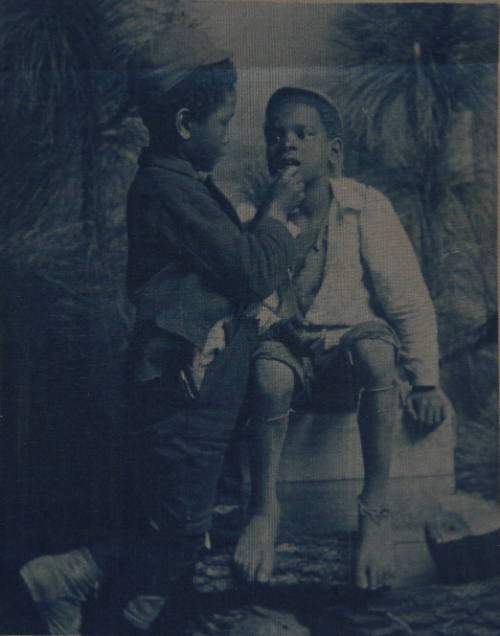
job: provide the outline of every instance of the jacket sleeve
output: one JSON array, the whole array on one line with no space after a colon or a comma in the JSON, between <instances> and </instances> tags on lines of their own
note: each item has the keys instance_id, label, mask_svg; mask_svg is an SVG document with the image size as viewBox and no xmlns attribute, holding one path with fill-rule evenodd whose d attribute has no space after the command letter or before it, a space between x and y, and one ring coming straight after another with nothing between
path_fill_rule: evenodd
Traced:
<instances>
[{"instance_id":1,"label":"jacket sleeve","mask_svg":"<svg viewBox=\"0 0 500 636\"><path fill-rule=\"evenodd\" d=\"M434 308L415 253L410 241L398 217L387 198L372 188L368 188L366 209L361 216L361 251L371 279L376 298L387 318L397 333L402 345L401 354L403 364L408 374L410 382L415 385L439 385L437 327Z\"/></svg>"},{"instance_id":2,"label":"jacket sleeve","mask_svg":"<svg viewBox=\"0 0 500 636\"><path fill-rule=\"evenodd\" d=\"M150 221L184 261L188 261L193 268L211 276L222 284L226 295L241 300L248 301L266 298L286 277L295 257L295 241L289 230L280 222L271 218L263 219L252 231L235 224L210 195L203 183L190 179L185 184L182 175L175 187L161 188L160 197L149 206Z\"/></svg>"}]
</instances>

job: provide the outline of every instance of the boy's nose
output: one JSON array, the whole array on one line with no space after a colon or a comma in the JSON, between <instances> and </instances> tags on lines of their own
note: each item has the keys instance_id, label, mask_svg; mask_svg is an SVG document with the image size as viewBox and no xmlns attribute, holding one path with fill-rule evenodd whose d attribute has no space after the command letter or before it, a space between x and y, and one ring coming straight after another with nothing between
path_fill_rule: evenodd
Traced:
<instances>
[{"instance_id":1,"label":"boy's nose","mask_svg":"<svg viewBox=\"0 0 500 636\"><path fill-rule=\"evenodd\" d=\"M293 147L295 147L297 138L295 134L291 132L287 133L283 140L283 144L285 148L285 149L289 149Z\"/></svg>"}]
</instances>

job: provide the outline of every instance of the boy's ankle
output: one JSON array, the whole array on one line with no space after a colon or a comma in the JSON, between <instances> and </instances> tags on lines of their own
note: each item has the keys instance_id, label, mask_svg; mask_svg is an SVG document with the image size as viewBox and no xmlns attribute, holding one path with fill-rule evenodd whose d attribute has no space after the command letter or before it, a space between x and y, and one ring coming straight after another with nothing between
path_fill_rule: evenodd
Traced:
<instances>
[{"instance_id":1,"label":"boy's ankle","mask_svg":"<svg viewBox=\"0 0 500 636\"><path fill-rule=\"evenodd\" d=\"M391 509L384 503L378 503L378 501L385 502L385 498L377 501L377 505L367 504L361 496L360 496L357 501L358 507L358 517L360 529L365 526L366 522L372 522L379 526L384 525L385 526L391 517Z\"/></svg>"},{"instance_id":2,"label":"boy's ankle","mask_svg":"<svg viewBox=\"0 0 500 636\"><path fill-rule=\"evenodd\" d=\"M389 508L387 492L385 490L382 492L363 492L357 497L358 505L362 505L369 508Z\"/></svg>"},{"instance_id":3,"label":"boy's ankle","mask_svg":"<svg viewBox=\"0 0 500 636\"><path fill-rule=\"evenodd\" d=\"M273 516L279 513L280 508L278 499L276 497L271 499L266 499L265 501L251 502L248 507L247 512L248 516Z\"/></svg>"}]
</instances>

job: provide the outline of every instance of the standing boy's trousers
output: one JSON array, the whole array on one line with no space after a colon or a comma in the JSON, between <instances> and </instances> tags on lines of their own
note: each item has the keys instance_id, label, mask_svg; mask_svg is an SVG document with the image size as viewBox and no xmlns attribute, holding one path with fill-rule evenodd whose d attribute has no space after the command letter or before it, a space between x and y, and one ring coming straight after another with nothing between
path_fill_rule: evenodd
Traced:
<instances>
[{"instance_id":1,"label":"standing boy's trousers","mask_svg":"<svg viewBox=\"0 0 500 636\"><path fill-rule=\"evenodd\" d=\"M128 461L133 467L129 496L133 506L126 545L126 565L123 574L127 583L127 595L140 594L167 594L170 587L195 561L203 542L204 533L209 529L216 488L226 448L237 421L240 408L246 393L251 355L256 345L256 324L254 319L243 318L231 323L227 345L208 366L198 395L194 398L187 397L178 380L178 367L168 368L162 378L139 385L135 398L135 414L137 429L128 434ZM172 359L177 359L173 350Z\"/></svg>"}]
</instances>

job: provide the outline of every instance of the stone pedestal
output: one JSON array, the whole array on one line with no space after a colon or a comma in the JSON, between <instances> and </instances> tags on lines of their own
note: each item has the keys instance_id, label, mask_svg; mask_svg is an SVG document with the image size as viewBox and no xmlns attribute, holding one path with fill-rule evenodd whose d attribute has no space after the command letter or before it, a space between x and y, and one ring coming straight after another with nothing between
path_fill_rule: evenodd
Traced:
<instances>
[{"instance_id":1,"label":"stone pedestal","mask_svg":"<svg viewBox=\"0 0 500 636\"><path fill-rule=\"evenodd\" d=\"M362 489L363 467L357 422L354 414L307 415L293 416L282 459L279 482L279 495L282 507L282 516L280 541L300 541L301 536L327 536L338 531L351 531L356 529L357 521L356 497ZM410 429L402 415L394 431L390 491L396 542L397 575L396 586L435 581L436 572L425 543L424 522L433 516L438 499L454 492L454 436L452 425L446 423L425 437L412 436Z\"/></svg>"}]
</instances>

